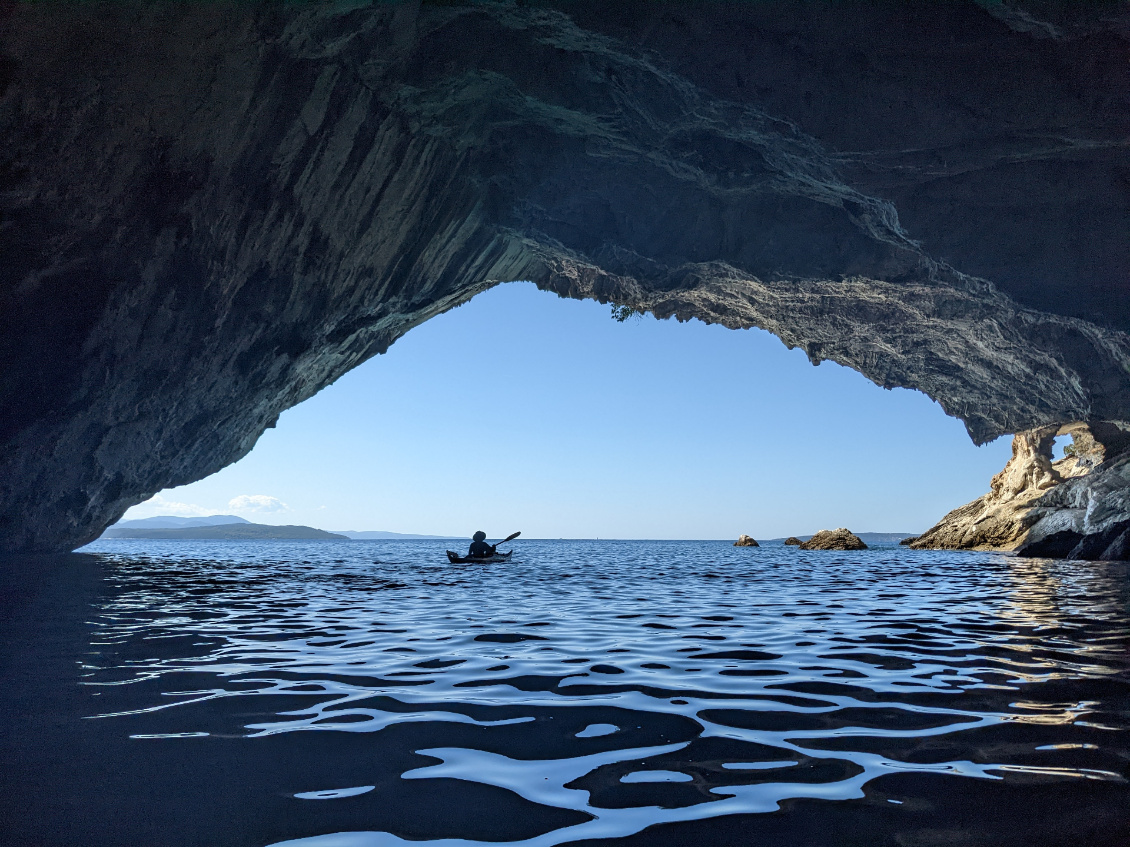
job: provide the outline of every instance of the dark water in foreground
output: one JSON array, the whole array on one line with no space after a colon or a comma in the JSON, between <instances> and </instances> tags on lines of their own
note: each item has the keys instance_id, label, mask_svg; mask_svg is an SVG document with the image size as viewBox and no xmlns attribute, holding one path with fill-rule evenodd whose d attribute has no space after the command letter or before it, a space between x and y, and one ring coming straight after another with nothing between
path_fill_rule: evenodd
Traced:
<instances>
[{"instance_id":1,"label":"dark water in foreground","mask_svg":"<svg viewBox=\"0 0 1130 847\"><path fill-rule=\"evenodd\" d=\"M88 617L86 653L77 672L76 720L61 729L78 749L90 738L91 787L41 786L55 795L55 814L90 815L91 843L291 844L314 847L500 842L542 846L590 840L620 844L1126 844L1130 838L1130 588L1126 563L1081 563L885 548L856 553L804 552L778 546L739 550L720 542L516 542L511 564L457 568L443 563L443 542L270 543L114 541L96 542L105 577Z\"/></svg>"}]
</instances>

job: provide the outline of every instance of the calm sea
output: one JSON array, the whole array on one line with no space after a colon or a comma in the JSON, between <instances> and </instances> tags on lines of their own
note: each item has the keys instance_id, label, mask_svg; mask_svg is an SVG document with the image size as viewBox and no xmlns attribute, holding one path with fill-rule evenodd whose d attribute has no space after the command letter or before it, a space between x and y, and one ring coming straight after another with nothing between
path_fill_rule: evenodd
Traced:
<instances>
[{"instance_id":1,"label":"calm sea","mask_svg":"<svg viewBox=\"0 0 1130 847\"><path fill-rule=\"evenodd\" d=\"M1130 586L1127 563L1068 562L884 547L861 552L805 552L786 547L736 548L725 542L515 541L510 564L448 566L442 542L173 542L109 540L91 544L100 574L83 619L82 653L55 683L63 694L43 728L46 763L30 764L28 798L6 813L15 832L38 834L44 843L130 844L289 845L307 847L608 844L1113 845L1130 843Z\"/></svg>"}]
</instances>

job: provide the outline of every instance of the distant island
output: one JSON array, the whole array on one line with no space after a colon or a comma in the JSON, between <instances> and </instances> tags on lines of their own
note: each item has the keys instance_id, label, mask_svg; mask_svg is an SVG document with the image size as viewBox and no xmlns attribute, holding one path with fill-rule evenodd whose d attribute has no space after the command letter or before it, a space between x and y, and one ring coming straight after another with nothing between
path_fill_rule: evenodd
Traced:
<instances>
[{"instance_id":1,"label":"distant island","mask_svg":"<svg viewBox=\"0 0 1130 847\"><path fill-rule=\"evenodd\" d=\"M102 537L111 538L186 540L319 540L346 541L350 539L346 536L306 526L272 526L244 522L218 525L142 528L117 526L109 527Z\"/></svg>"},{"instance_id":2,"label":"distant island","mask_svg":"<svg viewBox=\"0 0 1130 847\"><path fill-rule=\"evenodd\" d=\"M459 537L397 533L384 531L327 531L306 526L277 526L256 524L235 515L214 515L203 517L156 516L148 518L120 521L106 530L101 538L114 538L189 540L259 540L282 539L307 540L455 540Z\"/></svg>"},{"instance_id":3,"label":"distant island","mask_svg":"<svg viewBox=\"0 0 1130 847\"><path fill-rule=\"evenodd\" d=\"M143 529L161 529L195 527L201 527L231 524L250 524L251 522L243 518L233 515L214 515L205 517L193 517L159 516L141 519L119 521L114 528Z\"/></svg>"}]
</instances>

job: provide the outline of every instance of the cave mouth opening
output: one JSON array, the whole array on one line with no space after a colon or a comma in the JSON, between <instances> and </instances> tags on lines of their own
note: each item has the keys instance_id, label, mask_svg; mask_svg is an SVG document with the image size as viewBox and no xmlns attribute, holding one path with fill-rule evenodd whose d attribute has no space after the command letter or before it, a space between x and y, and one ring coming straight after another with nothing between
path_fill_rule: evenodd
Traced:
<instances>
[{"instance_id":1,"label":"cave mouth opening","mask_svg":"<svg viewBox=\"0 0 1130 847\"><path fill-rule=\"evenodd\" d=\"M558 298L526 282L497 286L413 330L389 349L283 415L244 459L201 481L165 491L126 513L126 520L159 515L233 514L257 523L306 525L333 531L370 530L461 536L482 528L497 536L521 528L525 537L692 538L782 537L842 526L859 531L917 534L954 506L978 496L1008 457L1008 438L976 448L961 425L918 391L882 389L850 369L828 362L815 366L767 332L643 318L622 322L601 303Z\"/></svg>"}]
</instances>

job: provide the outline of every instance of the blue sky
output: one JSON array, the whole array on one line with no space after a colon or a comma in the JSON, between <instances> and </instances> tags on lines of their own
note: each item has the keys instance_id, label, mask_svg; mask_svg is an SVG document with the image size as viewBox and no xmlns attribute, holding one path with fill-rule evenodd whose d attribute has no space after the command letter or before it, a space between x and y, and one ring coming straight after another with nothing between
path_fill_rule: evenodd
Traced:
<instances>
[{"instance_id":1,"label":"blue sky","mask_svg":"<svg viewBox=\"0 0 1130 847\"><path fill-rule=\"evenodd\" d=\"M1009 438L975 448L960 423L920 392L881 389L854 371L827 362L815 367L767 332L643 318L615 323L607 305L561 299L522 282L499 286L415 330L305 403L284 413L247 457L207 479L163 492L125 517L233 513L261 523L467 536L480 527L493 539L520 529L525 537L734 539L741 533L767 538L844 526L860 531L921 532L949 510L981 495L1011 455Z\"/></svg>"}]
</instances>

